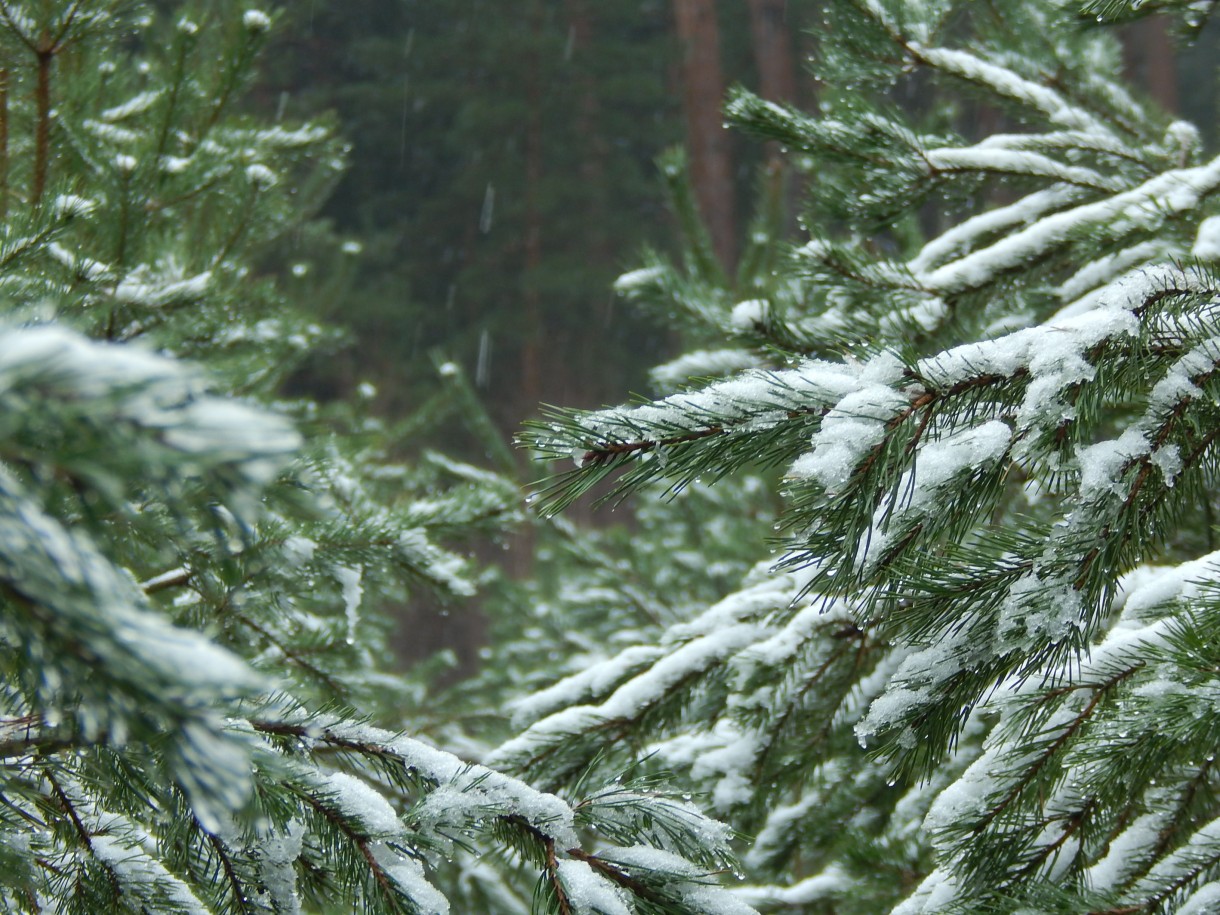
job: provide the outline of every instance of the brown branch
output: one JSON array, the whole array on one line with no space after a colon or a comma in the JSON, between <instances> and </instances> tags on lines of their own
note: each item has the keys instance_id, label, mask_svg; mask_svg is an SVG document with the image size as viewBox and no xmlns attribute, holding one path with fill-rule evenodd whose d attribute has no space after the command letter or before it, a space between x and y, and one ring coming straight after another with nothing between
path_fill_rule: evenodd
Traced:
<instances>
[{"instance_id":1,"label":"brown branch","mask_svg":"<svg viewBox=\"0 0 1220 915\"><path fill-rule=\"evenodd\" d=\"M944 399L1015 378L1022 378L1029 374L1028 369L1021 367L1011 375L987 374L963 380L943 390L927 390L927 382L914 371L907 371L906 378L924 388L922 393L914 394L908 407L886 422L886 437L875 446L853 472L853 477L866 473L879 458L887 445L892 434L914 415L928 407L933 407ZM916 449L935 411L930 409L922 414L914 435L904 448L904 455L910 457Z\"/></svg>"},{"instance_id":2,"label":"brown branch","mask_svg":"<svg viewBox=\"0 0 1220 915\"><path fill-rule=\"evenodd\" d=\"M0 741L0 760L32 755L48 756L67 751L80 749L83 745L80 741L64 736L38 735L30 735L23 738L16 738Z\"/></svg>"},{"instance_id":3,"label":"brown branch","mask_svg":"<svg viewBox=\"0 0 1220 915\"><path fill-rule=\"evenodd\" d=\"M260 195L259 189L256 184L252 184L246 205L241 212L241 217L227 239L213 258L211 263L214 268L222 264L229 256L253 221L254 209Z\"/></svg>"},{"instance_id":4,"label":"brown branch","mask_svg":"<svg viewBox=\"0 0 1220 915\"><path fill-rule=\"evenodd\" d=\"M1016 876L1022 878L1033 874L1042 864L1062 847L1081 827L1089 816L1098 807L1096 798L1092 798L1085 803L1082 808L1065 818L1052 818L1048 823L1053 822L1057 819L1066 819L1066 825L1060 835L1055 841L1043 846L1039 850L1020 870Z\"/></svg>"},{"instance_id":5,"label":"brown branch","mask_svg":"<svg viewBox=\"0 0 1220 915\"><path fill-rule=\"evenodd\" d=\"M1090 913L1088 915L1131 915L1131 913L1158 911L1161 904L1195 880L1203 873L1220 861L1220 855L1211 855L1204 861L1200 861L1197 866L1188 870L1159 892L1154 894L1142 903L1131 905L1126 907L1109 909Z\"/></svg>"},{"instance_id":6,"label":"brown branch","mask_svg":"<svg viewBox=\"0 0 1220 915\"><path fill-rule=\"evenodd\" d=\"M1185 789L1176 806L1179 814L1185 814L1202 788L1208 781L1215 762L1213 756L1210 760L1206 760L1187 784ZM1178 821L1176 816L1173 822L1160 832L1157 844L1154 849L1153 856L1157 858L1166 853L1172 841L1174 831L1172 827Z\"/></svg>"},{"instance_id":7,"label":"brown branch","mask_svg":"<svg viewBox=\"0 0 1220 915\"><path fill-rule=\"evenodd\" d=\"M74 0L67 12L63 18L60 29L55 35L52 41L57 49L62 47L69 31L76 18L82 4L80 0Z\"/></svg>"},{"instance_id":8,"label":"brown branch","mask_svg":"<svg viewBox=\"0 0 1220 915\"><path fill-rule=\"evenodd\" d=\"M79 11L81 3L77 0L68 10L57 33L52 35L45 31L37 42L30 42L25 34L17 33L36 56L37 66L35 93L36 116L35 131L35 151L30 204L36 206L40 203L46 188L50 156L51 102L51 73L55 58L64 47L66 37ZM6 4L3 13L5 19L12 25Z\"/></svg>"},{"instance_id":9,"label":"brown branch","mask_svg":"<svg viewBox=\"0 0 1220 915\"><path fill-rule=\"evenodd\" d=\"M663 903L670 902L663 895L632 877L612 864L598 857L579 848L567 849L567 854L573 859L582 861L634 895L652 902Z\"/></svg>"},{"instance_id":10,"label":"brown branch","mask_svg":"<svg viewBox=\"0 0 1220 915\"><path fill-rule=\"evenodd\" d=\"M399 763L407 770L414 773L421 779L428 778L400 753L389 747L379 744L339 737L327 728L323 728L320 734L307 726L277 721L249 720L249 724L258 732L274 736L308 739L312 742L326 742L327 747L311 747L309 752L314 755L346 753L358 753L366 756ZM410 798L405 790L394 788L398 796L410 802Z\"/></svg>"},{"instance_id":11,"label":"brown branch","mask_svg":"<svg viewBox=\"0 0 1220 915\"><path fill-rule=\"evenodd\" d=\"M103 732L87 745L67 738L45 738L36 740L31 736L34 723L41 723L41 719L35 720L33 715L7 722L6 726L26 729L28 735L24 741L13 740L0 744L0 758L9 758L25 756L35 756L39 758L32 764L37 765L46 761L45 757L52 756L62 751L79 751L93 745L104 742L109 739L107 733ZM27 810L14 808L14 813L36 827L45 827L45 822Z\"/></svg>"},{"instance_id":12,"label":"brown branch","mask_svg":"<svg viewBox=\"0 0 1220 915\"><path fill-rule=\"evenodd\" d=\"M234 612L233 615L236 620L259 634L283 654L286 659L303 669L311 676L320 681L338 697L347 696L347 690L345 686L321 669L308 661L299 653L288 646L264 626L244 614Z\"/></svg>"},{"instance_id":13,"label":"brown branch","mask_svg":"<svg viewBox=\"0 0 1220 915\"><path fill-rule=\"evenodd\" d=\"M616 457L649 452L659 448L688 443L729 433L734 429L724 424L717 424L668 438L598 443L585 452L581 460L581 468L603 463ZM891 432L917 412L946 398L963 394L973 389L985 387L1004 381L1028 376L1028 369L1021 366L1010 375L989 374L963 380L943 390L925 390L913 396L909 406L886 423L887 432ZM811 406L786 411L787 419L794 419L816 415L823 416L833 408L826 406ZM874 462L884 443L875 448L860 466L866 469ZM907 372L908 379L926 386L926 382L912 370Z\"/></svg>"},{"instance_id":14,"label":"brown branch","mask_svg":"<svg viewBox=\"0 0 1220 915\"><path fill-rule=\"evenodd\" d=\"M570 858L583 862L635 896L659 904L673 902L654 889L642 883L611 863L578 847L565 849L565 854ZM559 896L561 912L570 915L566 895L562 893L557 876L558 861L553 837L547 835L519 815L509 815L505 820L522 829L544 846L548 873L553 875L553 881Z\"/></svg>"},{"instance_id":15,"label":"brown branch","mask_svg":"<svg viewBox=\"0 0 1220 915\"><path fill-rule=\"evenodd\" d=\"M92 835L80 819L74 806L50 770L45 770L43 774L51 788L53 794L58 801L61 807L68 816L82 841L87 847L91 847Z\"/></svg>"},{"instance_id":16,"label":"brown branch","mask_svg":"<svg viewBox=\"0 0 1220 915\"><path fill-rule=\"evenodd\" d=\"M192 575L190 569L180 568L152 578L141 584L141 588L146 595L152 595L173 588L185 586L190 582Z\"/></svg>"},{"instance_id":17,"label":"brown branch","mask_svg":"<svg viewBox=\"0 0 1220 915\"><path fill-rule=\"evenodd\" d=\"M778 737L798 710L798 704L805 699L809 692L816 688L832 666L846 654L854 653L853 672L858 671L866 656L870 645L867 631L852 624L848 627L833 634L833 638L840 639L839 643L819 667L806 677L799 690L786 704L783 712L770 729L772 733ZM761 784L761 776L770 757L777 747L777 740L770 740L759 755L754 767L756 781ZM826 739L832 729L834 716L830 716L804 746L811 747Z\"/></svg>"},{"instance_id":18,"label":"brown branch","mask_svg":"<svg viewBox=\"0 0 1220 915\"><path fill-rule=\"evenodd\" d=\"M80 838L83 846L92 850L92 839L93 835L85 826L79 817L74 806L50 769L43 769L43 774L51 788L52 793L68 816ZM111 888L116 900L123 896L123 888L113 867L107 865L106 870Z\"/></svg>"},{"instance_id":19,"label":"brown branch","mask_svg":"<svg viewBox=\"0 0 1220 915\"><path fill-rule=\"evenodd\" d=\"M366 837L361 835L341 816L304 790L296 787L295 791L301 799L335 827L355 846L369 867L378 885L388 900L398 908L395 888L374 854Z\"/></svg>"},{"instance_id":20,"label":"brown branch","mask_svg":"<svg viewBox=\"0 0 1220 915\"><path fill-rule=\"evenodd\" d=\"M572 909L565 890L559 877L557 856L556 855L554 839L537 832L537 835L542 836L545 850L546 862L545 864L549 879L554 890L561 915L572 915Z\"/></svg>"},{"instance_id":21,"label":"brown branch","mask_svg":"<svg viewBox=\"0 0 1220 915\"><path fill-rule=\"evenodd\" d=\"M9 3L0 0L0 16L13 34L30 50L36 53L35 41L21 29L17 21L13 18L10 10Z\"/></svg>"},{"instance_id":22,"label":"brown branch","mask_svg":"<svg viewBox=\"0 0 1220 915\"><path fill-rule=\"evenodd\" d=\"M325 727L320 734L315 733L309 726L278 721L250 720L250 725L258 732L275 736L283 736L322 740L338 748L373 756L390 757L401 760L401 755L380 744L354 740L337 736Z\"/></svg>"},{"instance_id":23,"label":"brown branch","mask_svg":"<svg viewBox=\"0 0 1220 915\"><path fill-rule=\"evenodd\" d=\"M221 839L200 825L200 829L212 846L220 860L223 871L232 889L232 897L243 912L250 911L244 886L234 867Z\"/></svg>"},{"instance_id":24,"label":"brown branch","mask_svg":"<svg viewBox=\"0 0 1220 915\"><path fill-rule=\"evenodd\" d=\"M624 742L638 723L639 717L618 716L611 718L604 718L574 734L560 735L559 739L538 751L527 760L514 766L519 771L536 771L546 761L563 749L563 739L599 733L601 746L618 746ZM688 672L666 688L656 701L642 711L641 716L673 696L685 691L690 683L707 673L707 669L698 669ZM560 783L562 777L558 777L545 788L554 792ZM724 659L716 659L718 665Z\"/></svg>"},{"instance_id":25,"label":"brown branch","mask_svg":"<svg viewBox=\"0 0 1220 915\"><path fill-rule=\"evenodd\" d=\"M639 452L647 452L657 448L694 441L722 434L728 431L724 426L717 425L682 435L654 441L650 440L600 444L586 452L582 458L582 467L591 464L599 464L613 457Z\"/></svg>"},{"instance_id":26,"label":"brown branch","mask_svg":"<svg viewBox=\"0 0 1220 915\"><path fill-rule=\"evenodd\" d=\"M972 832L977 835L987 828L992 822L1006 810L1033 781L1037 775L1082 726L1091 718L1093 711L1107 692L1142 669L1144 665L1140 663L1117 673L1106 681L1098 685L1094 694L1085 706L1059 735L1040 755L1036 763L1029 767L999 802L994 805L973 828Z\"/></svg>"},{"instance_id":27,"label":"brown branch","mask_svg":"<svg viewBox=\"0 0 1220 915\"><path fill-rule=\"evenodd\" d=\"M1147 453L1134 458L1125 463L1119 474L1124 473L1138 464L1142 466L1123 504L1121 511L1130 511L1150 475L1152 466L1151 452L1167 440L1173 421L1180 418L1185 412L1184 404L1191 398L1186 398L1174 409L1156 437L1154 447ZM1193 467L1220 435L1220 426L1211 430L1182 461L1182 471ZM1080 591L1085 587L1093 564L1101 552L1101 546L1093 546L1081 560L1079 573L1073 584L1074 590ZM1113 533L1113 529L1107 524L1100 533L1100 540L1105 542ZM1144 505L1138 509L1141 519L1152 510L1152 505Z\"/></svg>"},{"instance_id":28,"label":"brown branch","mask_svg":"<svg viewBox=\"0 0 1220 915\"><path fill-rule=\"evenodd\" d=\"M916 150L928 171L929 177L936 178L947 176L967 174L971 175L978 174L1001 178L1025 177L1038 178L1052 178L1051 175L1020 171L996 165L980 165L968 166L962 165L946 167L936 166L931 163L925 150ZM1056 182L1102 193L1111 194L1115 193L1115 188L1102 185L1065 175L1057 175L1053 178ZM1055 162L1058 166L1069 167L1067 163Z\"/></svg>"}]
</instances>

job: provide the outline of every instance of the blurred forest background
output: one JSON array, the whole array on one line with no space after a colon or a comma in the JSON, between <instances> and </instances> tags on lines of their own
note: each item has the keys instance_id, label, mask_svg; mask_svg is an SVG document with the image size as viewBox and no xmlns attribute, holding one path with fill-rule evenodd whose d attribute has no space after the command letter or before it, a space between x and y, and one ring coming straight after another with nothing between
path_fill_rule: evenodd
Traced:
<instances>
[{"instance_id":1,"label":"blurred forest background","mask_svg":"<svg viewBox=\"0 0 1220 915\"><path fill-rule=\"evenodd\" d=\"M320 214L347 243L342 265L316 263L332 249L299 237L289 255L300 295L316 302L323 317L350 330L351 343L318 359L301 380L315 395L345 396L364 380L375 384L377 412L402 417L420 406L437 383L433 349L465 366L506 441L541 402L577 407L616 403L645 386L645 371L676 349L666 319L634 312L616 301L611 286L617 275L639 264L645 247L670 248L676 236L655 161L668 148L684 146L697 201L718 255L730 275L760 182L783 165L780 153L724 129L720 109L728 87L739 83L770 99L815 106L818 90L802 64L817 48L814 5L786 0L469 0L300 0L283 8L255 98L265 114L298 119L329 111L350 145L349 166ZM1153 18L1133 26L1127 36L1130 68L1148 92L1173 110L1180 109L1178 86L1214 85L1216 40L1206 35L1174 60L1167 23ZM1180 111L1205 129L1217 121L1214 110ZM1188 98L1210 107L1212 94L1192 90ZM800 199L795 182L785 179L787 200ZM986 120L988 111L962 114Z\"/></svg>"},{"instance_id":2,"label":"blurred forest background","mask_svg":"<svg viewBox=\"0 0 1220 915\"><path fill-rule=\"evenodd\" d=\"M680 234L657 162L669 149L683 148L691 189L707 235L730 283L757 202L766 194L787 204L782 229L797 239L801 182L816 180L816 163L791 163L777 150L724 129L721 107L728 88L739 83L767 98L814 108L820 92L803 63L817 51L816 8L791 0L299 0L278 10L275 35L252 98L260 116L294 121L327 113L349 145L346 166L315 221L270 255L290 295L345 332L345 339L317 353L296 379L301 392L323 400L363 396L374 413L399 426L404 450L433 447L530 481L543 474L509 444L524 419L537 414L540 403L589 408L648 392L647 370L680 350L672 315L643 313L615 297L613 280L644 262L647 249L676 252ZM1129 70L1146 92L1215 136L1214 88L1218 41L1214 27L1174 57L1168 23L1155 18L1130 26L1125 38ZM407 612L400 649L410 659L450 646L469 663L484 638L485 621L466 610L452 617L417 606ZM981 136L1002 127L999 113L981 106L950 113L958 133ZM507 555L509 572L524 573L533 557L528 541ZM923 98L895 98L899 106L922 108ZM1181 85L1191 85L1189 111L1179 102ZM592 520L587 504L573 518Z\"/></svg>"},{"instance_id":3,"label":"blurred forest background","mask_svg":"<svg viewBox=\"0 0 1220 915\"><path fill-rule=\"evenodd\" d=\"M324 209L335 231L363 247L341 271L313 269L309 239L300 239L296 272L303 294L317 296L310 274L345 280L319 303L325 317L350 329L356 343L311 366L307 382L317 393L340 395L366 379L378 386L378 411L403 416L423 403L437 373L428 352L436 347L465 367L507 440L541 401L579 407L618 401L644 386L645 371L672 350L665 322L630 312L616 301L611 287L616 276L639 263L641 248L666 246L674 238L655 161L669 146L686 145L699 198L719 255L731 264L740 234L742 202L757 180L762 148L723 129L720 108L727 86L739 81L772 97L812 102L813 86L797 76L812 39L802 33L799 5L777 0L723 3L661 0L348 0L302 0L283 9L257 98L266 110L292 119L332 111L351 146L349 167Z\"/></svg>"}]
</instances>

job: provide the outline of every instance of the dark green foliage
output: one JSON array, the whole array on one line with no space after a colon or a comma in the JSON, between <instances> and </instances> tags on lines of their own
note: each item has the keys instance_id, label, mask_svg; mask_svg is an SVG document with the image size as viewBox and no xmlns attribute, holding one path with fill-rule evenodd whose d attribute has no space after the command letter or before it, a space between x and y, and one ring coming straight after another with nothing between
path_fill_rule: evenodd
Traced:
<instances>
[{"instance_id":1,"label":"dark green foliage","mask_svg":"<svg viewBox=\"0 0 1220 915\"><path fill-rule=\"evenodd\" d=\"M259 122L237 111L273 17L239 3L0 2L4 76L0 251L0 610L0 910L79 913L300 912L440 913L470 906L539 880L552 901L538 910L571 914L568 896L594 891L626 910L699 913L707 899L725 899L726 912L752 912L712 885L730 858L727 830L652 786L625 796L593 780L582 794L549 795L400 732L424 718L419 681L388 674L387 607L425 594L453 602L471 596L481 574L460 550L473 538L502 533L520 518L518 489L506 478L432 454L409 468L392 461L393 435L360 404L323 408L308 400L275 401L302 358L336 336L289 307L274 279L260 271L297 232L320 252L331 242L324 227L307 223L343 167L343 146L323 125ZM470 410L472 395L459 373L439 363L449 390L426 411ZM499 869L483 867L480 889L452 876L456 859L474 872L484 851L498 855ZM648 867L658 854L675 867Z\"/></svg>"},{"instance_id":2,"label":"dark green foliage","mask_svg":"<svg viewBox=\"0 0 1220 915\"><path fill-rule=\"evenodd\" d=\"M435 385L425 355L437 345L466 367L503 431L537 408L536 399L566 391L592 405L634 384L668 346L658 325L622 311L607 292L612 279L644 241L664 239L664 219L651 164L658 150L682 138L682 119L671 70L676 51L668 2L633 0L589 3L401 2L370 0L335 5L308 0L288 8L258 103L264 111L311 112L333 108L354 143L351 166L325 212L340 232L358 234L365 248L355 260L353 283L339 299L318 302L325 315L353 329L361 347L311 367L310 382L319 388L327 378L349 388L363 376L374 376L383 412L400 415L414 408L415 393ZM538 377L528 378L524 349L545 336ZM311 261L313 252L286 246L285 259ZM526 239L537 240L536 263Z\"/></svg>"}]
</instances>

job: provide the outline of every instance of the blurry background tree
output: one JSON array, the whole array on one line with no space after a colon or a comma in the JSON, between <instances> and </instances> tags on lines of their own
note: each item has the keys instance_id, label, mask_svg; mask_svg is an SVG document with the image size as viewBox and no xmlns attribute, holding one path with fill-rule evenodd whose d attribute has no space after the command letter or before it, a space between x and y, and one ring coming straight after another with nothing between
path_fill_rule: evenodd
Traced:
<instances>
[{"instance_id":1,"label":"blurry background tree","mask_svg":"<svg viewBox=\"0 0 1220 915\"><path fill-rule=\"evenodd\" d=\"M338 395L367 379L376 383L378 412L400 416L418 406L437 383L427 350L440 344L467 369L506 439L540 402L594 406L646 387L645 370L675 349L668 323L616 303L610 284L645 245L669 249L675 236L654 164L661 151L680 143L687 149L696 199L722 266L733 268L760 165L766 163L790 204L798 196L775 147L744 143L722 127L725 89L739 82L768 99L812 107L817 88L805 62L816 51L815 6L783 0L528 0L509 4L484 0L352 0L342 5L302 0L286 9L254 100L263 114L295 118L333 109L350 144L351 166L323 212L337 231L352 239L338 286L334 266L301 234L284 253L326 317L350 327L358 344L316 359L298 380L311 394ZM1207 33L1174 59L1172 27L1156 17L1127 26L1127 69L1166 108L1178 109L1177 85L1214 86L1214 35ZM1194 91L1181 101L1182 113L1205 125L1214 122L1209 92ZM481 456L482 446L468 440L466 456Z\"/></svg>"},{"instance_id":2,"label":"blurry background tree","mask_svg":"<svg viewBox=\"0 0 1220 915\"><path fill-rule=\"evenodd\" d=\"M595 405L644 386L645 371L670 349L669 329L615 303L610 284L644 244L663 245L671 235L654 161L667 146L688 144L699 202L723 260L731 262L743 228L733 219L753 181L762 151L724 131L720 109L726 85L737 82L786 97L795 92L801 10L778 0L718 4L710 0L537 0L508 4L486 0L357 0L341 5L305 0L289 8L260 92L263 109L291 116L333 108L352 144L351 167L325 210L338 231L359 237L364 246L348 297L330 302L330 314L353 328L360 345L337 359L313 365L306 383L318 392L346 390L371 373L378 385L380 410L399 414L420 401L431 380L426 350L441 343L466 366L507 437L540 401Z\"/></svg>"}]
</instances>

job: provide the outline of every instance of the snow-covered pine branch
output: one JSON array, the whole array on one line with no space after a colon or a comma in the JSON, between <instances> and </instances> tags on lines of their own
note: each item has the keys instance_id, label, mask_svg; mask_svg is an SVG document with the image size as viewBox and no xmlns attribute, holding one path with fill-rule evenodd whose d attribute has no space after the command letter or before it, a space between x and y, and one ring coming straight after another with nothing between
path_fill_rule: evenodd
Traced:
<instances>
[{"instance_id":1,"label":"snow-covered pine branch","mask_svg":"<svg viewBox=\"0 0 1220 915\"><path fill-rule=\"evenodd\" d=\"M823 904L844 912L1206 911L1217 896L1215 727L1216 513L1220 288L1214 275L1217 171L1196 130L1140 102L1121 80L1117 45L1102 27L1081 27L1077 3L966 4L863 0L830 4L817 67L824 86L816 116L735 91L728 117L759 137L782 142L810 177L809 240L791 247L771 278L680 305L684 316L705 316L697 346L751 351L762 365L652 401L608 411L557 414L530 429L527 440L544 455L577 464L548 481L550 506L560 507L598 486L616 496L657 484L672 493L752 467L783 469L779 553L692 624L679 622L517 703L534 722L497 752L527 774L564 784L602 753L613 766L639 759L683 773L734 826L757 837L743 858L750 879L741 896L769 912ZM1005 112L996 136L954 136L936 109L895 112L893 102L934 88L966 113L979 103ZM695 299L714 278L662 263L643 281L654 298Z\"/></svg>"}]
</instances>

